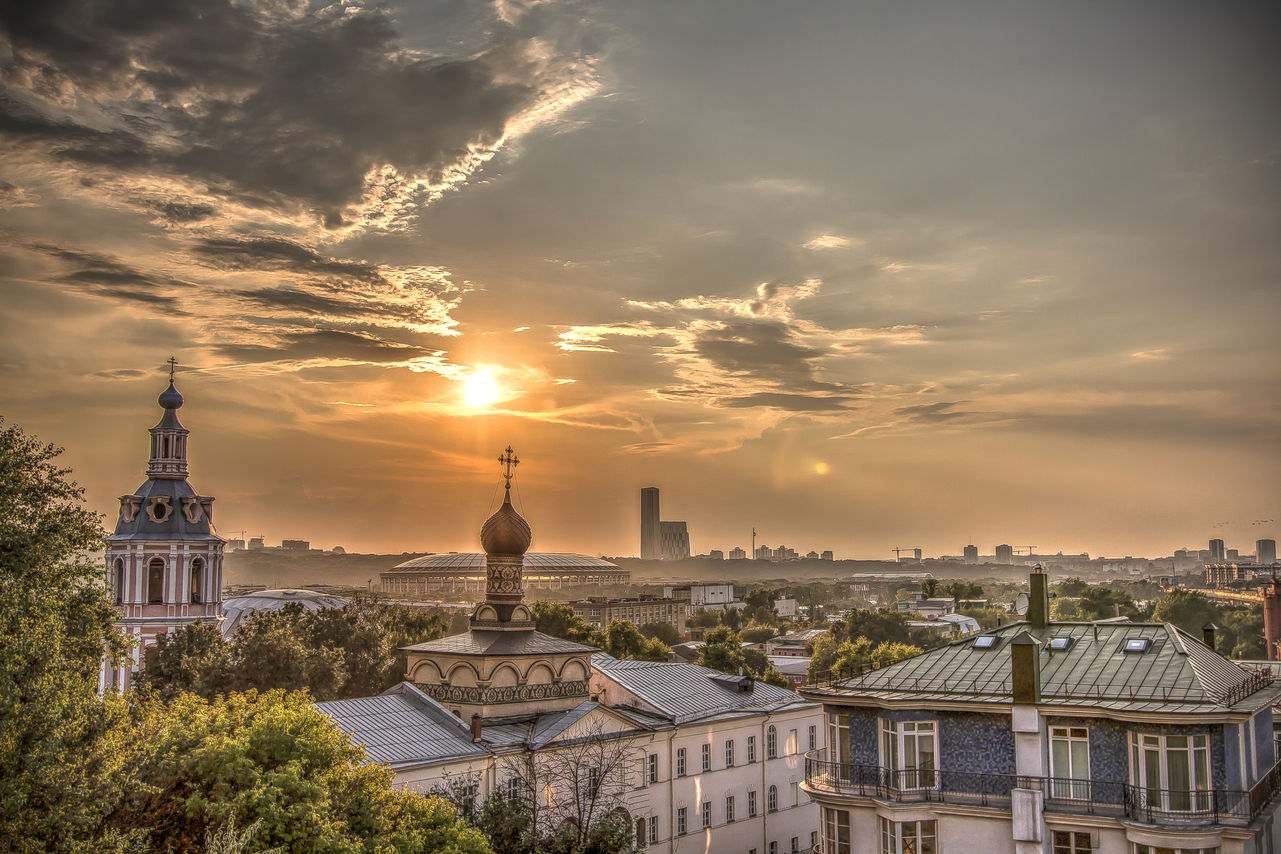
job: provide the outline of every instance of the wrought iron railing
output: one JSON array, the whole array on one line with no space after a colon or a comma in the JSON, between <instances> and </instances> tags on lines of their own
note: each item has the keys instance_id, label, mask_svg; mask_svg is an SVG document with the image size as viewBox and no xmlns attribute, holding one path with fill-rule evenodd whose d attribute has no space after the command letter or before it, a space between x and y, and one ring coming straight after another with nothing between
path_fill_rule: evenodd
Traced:
<instances>
[{"instance_id":1,"label":"wrought iron railing","mask_svg":"<svg viewBox=\"0 0 1281 854\"><path fill-rule=\"evenodd\" d=\"M1048 778L937 769L891 769L880 766L828 761L825 748L806 753L806 786L814 791L897 802L927 801L1007 808L1013 788L1043 791L1046 811L1121 816L1148 824L1174 826L1252 823L1281 793L1281 761L1265 773L1249 791L1221 789L1161 789L1110 781Z\"/></svg>"}]
</instances>

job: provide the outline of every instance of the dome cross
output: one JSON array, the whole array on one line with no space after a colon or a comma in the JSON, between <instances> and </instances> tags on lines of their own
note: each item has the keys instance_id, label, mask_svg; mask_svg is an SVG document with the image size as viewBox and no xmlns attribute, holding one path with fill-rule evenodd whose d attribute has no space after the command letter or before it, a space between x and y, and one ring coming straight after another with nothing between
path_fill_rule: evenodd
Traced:
<instances>
[{"instance_id":1,"label":"dome cross","mask_svg":"<svg viewBox=\"0 0 1281 854\"><path fill-rule=\"evenodd\" d=\"M519 460L515 455L513 448L509 445L506 449L503 455L497 459L502 467L502 475L505 480L505 488L510 490L511 480L514 475L514 468L519 465Z\"/></svg>"}]
</instances>

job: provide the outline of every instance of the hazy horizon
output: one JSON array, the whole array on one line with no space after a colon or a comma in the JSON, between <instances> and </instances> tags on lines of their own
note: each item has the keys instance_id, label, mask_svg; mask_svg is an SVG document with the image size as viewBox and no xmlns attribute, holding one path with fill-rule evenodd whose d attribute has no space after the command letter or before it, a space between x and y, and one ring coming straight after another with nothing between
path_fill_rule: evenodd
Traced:
<instances>
[{"instance_id":1,"label":"hazy horizon","mask_svg":"<svg viewBox=\"0 0 1281 854\"><path fill-rule=\"evenodd\" d=\"M510 443L520 455L517 502L533 525L536 551L637 554L640 487L660 486L664 519L688 521L694 552L764 544L887 560L895 547L958 555L965 544L1156 557L1218 537L1245 554L1280 529L1281 321L1281 77L1272 4L933 4L716 2L666 5L538 0L361 5L75 0L0 11L0 133L7 145L0 167L0 415L66 451L92 506L114 521L118 497L139 486L170 355L177 357L194 488L214 497L218 529L373 552L476 550L479 526L499 498L496 456Z\"/></svg>"}]
</instances>

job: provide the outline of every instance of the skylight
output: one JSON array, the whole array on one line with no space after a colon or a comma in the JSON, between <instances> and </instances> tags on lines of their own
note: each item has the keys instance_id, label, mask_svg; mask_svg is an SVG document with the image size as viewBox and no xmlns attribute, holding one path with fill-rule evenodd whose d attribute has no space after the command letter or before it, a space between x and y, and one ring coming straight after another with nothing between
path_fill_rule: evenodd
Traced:
<instances>
[{"instance_id":1,"label":"skylight","mask_svg":"<svg viewBox=\"0 0 1281 854\"><path fill-rule=\"evenodd\" d=\"M1133 638L1125 641L1124 648L1124 652L1131 653L1142 653L1147 651L1151 642L1151 638Z\"/></svg>"},{"instance_id":2,"label":"skylight","mask_svg":"<svg viewBox=\"0 0 1281 854\"><path fill-rule=\"evenodd\" d=\"M988 649L994 647L998 638L993 635L986 635L975 638L972 644L972 648L983 649Z\"/></svg>"},{"instance_id":3,"label":"skylight","mask_svg":"<svg viewBox=\"0 0 1281 854\"><path fill-rule=\"evenodd\" d=\"M1049 648L1053 650L1066 650L1071 646L1076 638L1069 636L1061 636L1052 638L1049 642Z\"/></svg>"}]
</instances>

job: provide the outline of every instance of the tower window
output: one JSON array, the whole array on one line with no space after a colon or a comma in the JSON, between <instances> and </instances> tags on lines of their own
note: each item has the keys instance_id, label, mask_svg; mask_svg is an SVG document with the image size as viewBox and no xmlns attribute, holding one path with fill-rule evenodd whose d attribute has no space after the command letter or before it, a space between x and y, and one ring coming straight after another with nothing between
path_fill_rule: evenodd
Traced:
<instances>
[{"instance_id":1,"label":"tower window","mask_svg":"<svg viewBox=\"0 0 1281 854\"><path fill-rule=\"evenodd\" d=\"M191 564L191 592L190 601L194 604L200 604L202 601L202 589L203 563L200 558L194 558Z\"/></svg>"},{"instance_id":2,"label":"tower window","mask_svg":"<svg viewBox=\"0 0 1281 854\"><path fill-rule=\"evenodd\" d=\"M165 565L163 560L159 558L153 558L148 565L148 604L163 604L164 576Z\"/></svg>"},{"instance_id":3,"label":"tower window","mask_svg":"<svg viewBox=\"0 0 1281 854\"><path fill-rule=\"evenodd\" d=\"M125 574L125 569L123 559L116 559L115 564L114 587L115 603L118 605L123 604L124 600Z\"/></svg>"}]
</instances>

